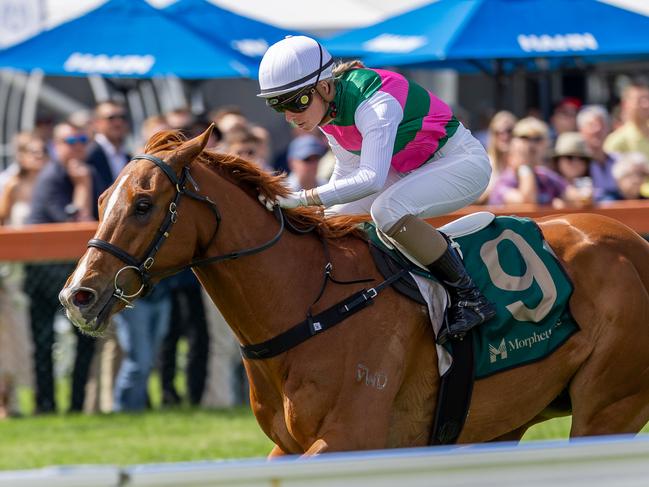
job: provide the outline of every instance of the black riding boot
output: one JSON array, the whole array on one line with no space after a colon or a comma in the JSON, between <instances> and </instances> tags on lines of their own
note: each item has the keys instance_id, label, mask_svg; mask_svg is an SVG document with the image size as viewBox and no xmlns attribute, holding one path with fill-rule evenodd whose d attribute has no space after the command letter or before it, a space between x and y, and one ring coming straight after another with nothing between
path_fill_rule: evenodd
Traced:
<instances>
[{"instance_id":1,"label":"black riding boot","mask_svg":"<svg viewBox=\"0 0 649 487\"><path fill-rule=\"evenodd\" d=\"M457 252L450 245L440 258L427 266L433 275L442 281L450 295L450 305L445 322L440 331L437 338L437 343L441 345L451 338L461 338L471 329L495 316L496 312L494 305L488 301L475 284L467 272Z\"/></svg>"}]
</instances>

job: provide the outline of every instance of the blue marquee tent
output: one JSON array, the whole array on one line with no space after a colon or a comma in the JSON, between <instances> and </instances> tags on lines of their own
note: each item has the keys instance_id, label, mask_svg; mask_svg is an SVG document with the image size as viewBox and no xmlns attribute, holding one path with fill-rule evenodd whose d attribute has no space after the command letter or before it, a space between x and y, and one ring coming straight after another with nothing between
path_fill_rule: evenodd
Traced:
<instances>
[{"instance_id":1,"label":"blue marquee tent","mask_svg":"<svg viewBox=\"0 0 649 487\"><path fill-rule=\"evenodd\" d=\"M97 74L108 77L146 78L154 76L173 75L182 78L194 79L201 78L248 77L256 75L257 63L225 44L220 45L192 32L143 0L110 0L88 14L55 27L6 50L0 52L0 67L27 70L38 68L50 75L80 75Z\"/></svg>"},{"instance_id":2,"label":"blue marquee tent","mask_svg":"<svg viewBox=\"0 0 649 487\"><path fill-rule=\"evenodd\" d=\"M548 58L552 61L562 58L576 58L593 61L646 57L649 53L649 17L594 0L440 0L371 26L343 33L323 42L334 55L346 57L362 57L371 65L414 66L418 65L491 70L490 60L507 60L511 63L536 58Z\"/></svg>"},{"instance_id":3,"label":"blue marquee tent","mask_svg":"<svg viewBox=\"0 0 649 487\"><path fill-rule=\"evenodd\" d=\"M299 33L270 25L223 9L205 0L180 0L163 9L171 18L203 36L207 39L222 45L228 46L238 51L243 55L251 58L254 63L258 64L268 47L288 35L299 35Z\"/></svg>"}]
</instances>

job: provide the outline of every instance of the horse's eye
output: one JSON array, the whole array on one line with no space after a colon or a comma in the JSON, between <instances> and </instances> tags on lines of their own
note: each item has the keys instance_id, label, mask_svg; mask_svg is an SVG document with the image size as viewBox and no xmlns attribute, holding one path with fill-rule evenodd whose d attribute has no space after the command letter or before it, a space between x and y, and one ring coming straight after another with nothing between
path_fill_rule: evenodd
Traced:
<instances>
[{"instance_id":1,"label":"horse's eye","mask_svg":"<svg viewBox=\"0 0 649 487\"><path fill-rule=\"evenodd\" d=\"M151 202L147 200L140 200L136 202L135 207L135 214L139 216L141 216L145 215L151 210L152 206Z\"/></svg>"}]
</instances>

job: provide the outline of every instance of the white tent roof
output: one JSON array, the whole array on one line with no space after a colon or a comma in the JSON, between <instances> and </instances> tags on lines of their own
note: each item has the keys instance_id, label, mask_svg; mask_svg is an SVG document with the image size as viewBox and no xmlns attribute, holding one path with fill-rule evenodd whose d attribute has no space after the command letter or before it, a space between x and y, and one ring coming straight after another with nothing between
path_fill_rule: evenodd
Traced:
<instances>
[{"instance_id":1,"label":"white tent roof","mask_svg":"<svg viewBox=\"0 0 649 487\"><path fill-rule=\"evenodd\" d=\"M327 0L326 4L312 0L209 0L218 5L241 14L283 27L307 31L313 30L323 31L343 30L372 24L392 15L409 10L430 2L432 0ZM106 0L46 0L49 26L56 25L71 18L76 17L102 4ZM176 0L147 0L155 7L165 7Z\"/></svg>"},{"instance_id":2,"label":"white tent roof","mask_svg":"<svg viewBox=\"0 0 649 487\"><path fill-rule=\"evenodd\" d=\"M312 31L317 33L338 31L370 25L391 16L416 8L434 0L329 0L325 3L312 0L208 0L218 5L241 14L283 27L306 31ZM55 25L84 13L100 5L106 0L46 0L49 26ZM603 0L606 2L644 14L649 16L649 3L645 0ZM165 7L176 0L147 0L155 7Z\"/></svg>"}]
</instances>

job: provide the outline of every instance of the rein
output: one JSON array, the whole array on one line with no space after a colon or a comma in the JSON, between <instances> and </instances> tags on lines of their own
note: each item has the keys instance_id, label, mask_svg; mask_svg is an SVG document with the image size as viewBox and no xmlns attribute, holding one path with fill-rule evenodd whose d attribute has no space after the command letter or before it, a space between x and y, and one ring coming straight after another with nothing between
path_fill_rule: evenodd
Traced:
<instances>
[{"instance_id":1,"label":"rein","mask_svg":"<svg viewBox=\"0 0 649 487\"><path fill-rule=\"evenodd\" d=\"M207 197L196 193L185 187L188 178L196 188L188 168L184 166L179 179L171 167L160 158L147 154L135 155L131 160L147 160L153 163L162 170L175 188L176 194L169 206L168 211L152 242L142 258L138 259L117 246L99 238L92 238L86 246L97 248L105 251L116 257L127 265L118 270L114 278L114 297L124 302L129 309L133 307L132 300L141 294L145 296L151 288L151 281L152 277L172 275L185 269L238 258L262 252L276 244L279 240L285 228L285 217L278 205L273 211L280 224L278 232L268 241L258 246L215 256L195 259L189 263L159 274L153 274L149 272L155 261L155 256L168 236L172 225L177 221L178 216L177 209L183 195L208 205L215 215L216 227L206 247L209 248L216 236L221 220L221 216L216 204ZM118 279L120 274L127 270L132 270L136 272L141 282L140 288L134 293L128 294L119 286Z\"/></svg>"}]
</instances>

